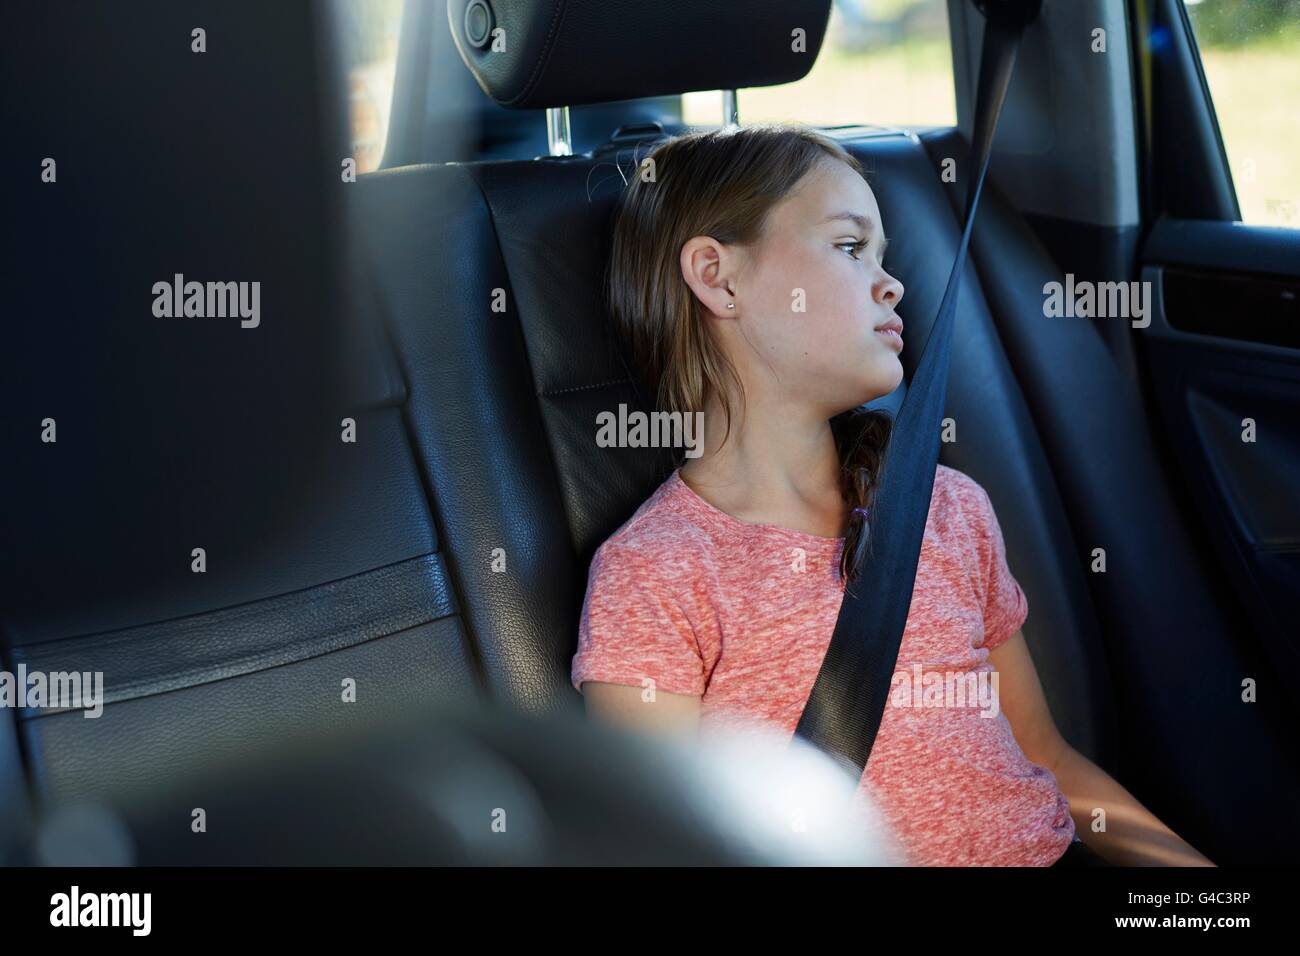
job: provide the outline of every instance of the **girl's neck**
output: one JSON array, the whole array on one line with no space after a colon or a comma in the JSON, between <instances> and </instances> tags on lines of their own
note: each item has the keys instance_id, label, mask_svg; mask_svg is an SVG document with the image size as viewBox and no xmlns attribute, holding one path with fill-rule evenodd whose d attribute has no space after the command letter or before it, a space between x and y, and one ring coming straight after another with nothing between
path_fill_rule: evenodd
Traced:
<instances>
[{"instance_id":1,"label":"girl's neck","mask_svg":"<svg viewBox=\"0 0 1300 956\"><path fill-rule=\"evenodd\" d=\"M843 535L848 509L839 488L840 463L829 420L800 422L787 406L777 415L765 416L762 404L751 403L745 420L738 411L732 418L730 436L721 444L727 426L719 408L706 408L704 421L705 451L697 458L687 459L680 470L681 479L706 502L740 520L757 524L769 524L826 537Z\"/></svg>"}]
</instances>

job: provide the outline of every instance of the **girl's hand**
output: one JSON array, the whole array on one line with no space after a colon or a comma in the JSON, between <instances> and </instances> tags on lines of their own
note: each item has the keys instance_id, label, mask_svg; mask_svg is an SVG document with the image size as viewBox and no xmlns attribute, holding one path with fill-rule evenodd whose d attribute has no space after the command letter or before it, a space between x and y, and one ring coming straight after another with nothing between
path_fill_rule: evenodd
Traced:
<instances>
[{"instance_id":1,"label":"girl's hand","mask_svg":"<svg viewBox=\"0 0 1300 956\"><path fill-rule=\"evenodd\" d=\"M1110 864L1133 866L1212 866L1216 865L1175 834L1111 776L1068 744L1055 726L1021 630L989 653L989 662L998 672L999 705L1027 759L1051 771L1070 805L1070 811L1080 838ZM1105 831L1093 831L1094 819L1104 820Z\"/></svg>"}]
</instances>

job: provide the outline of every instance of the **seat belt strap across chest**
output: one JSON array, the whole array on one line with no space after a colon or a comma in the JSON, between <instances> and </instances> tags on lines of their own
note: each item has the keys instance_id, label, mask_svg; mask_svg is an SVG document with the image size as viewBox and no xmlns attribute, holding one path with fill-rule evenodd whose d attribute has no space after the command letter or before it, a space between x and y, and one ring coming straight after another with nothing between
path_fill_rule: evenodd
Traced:
<instances>
[{"instance_id":1,"label":"seat belt strap across chest","mask_svg":"<svg viewBox=\"0 0 1300 956\"><path fill-rule=\"evenodd\" d=\"M975 111L964 227L941 304L893 428L879 484L871 529L871 547L858 563L859 579L846 588L831 641L794 735L821 749L859 778L865 768L883 716L909 610L938 461L940 431L947 386L956 305L975 215L987 170L991 146L1024 29L1036 16L1042 0L975 0L986 17Z\"/></svg>"}]
</instances>

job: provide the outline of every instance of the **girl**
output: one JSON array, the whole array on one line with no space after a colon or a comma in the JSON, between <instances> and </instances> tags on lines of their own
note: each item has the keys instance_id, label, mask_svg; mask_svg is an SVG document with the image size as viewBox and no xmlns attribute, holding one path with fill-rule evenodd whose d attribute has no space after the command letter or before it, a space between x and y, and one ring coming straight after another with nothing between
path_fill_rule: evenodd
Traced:
<instances>
[{"instance_id":1,"label":"girl","mask_svg":"<svg viewBox=\"0 0 1300 956\"><path fill-rule=\"evenodd\" d=\"M793 734L825 654L857 554L868 545L870 511L892 419L860 407L895 390L902 378L903 325L895 310L905 290L882 266L886 242L880 211L859 162L835 141L806 126L766 124L685 135L659 144L636 171L616 212L607 291L609 307L638 371L662 411L703 414L704 442L598 550L592 562L571 678L595 716L653 731L687 732L744 718ZM960 471L939 465L891 698L862 781L911 863L922 865L1051 865L1080 834L1108 863L1212 865L1060 736L1051 718L1022 634L1028 602L1007 566L1001 532L986 491ZM976 678L997 692L977 708L913 691L923 673ZM1092 831L1095 808L1104 808L1105 832Z\"/></svg>"}]
</instances>

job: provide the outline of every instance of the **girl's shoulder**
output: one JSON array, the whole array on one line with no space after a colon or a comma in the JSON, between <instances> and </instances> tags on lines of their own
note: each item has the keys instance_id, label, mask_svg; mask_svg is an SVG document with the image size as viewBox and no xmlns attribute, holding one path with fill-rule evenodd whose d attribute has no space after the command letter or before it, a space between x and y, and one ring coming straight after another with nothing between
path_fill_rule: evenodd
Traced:
<instances>
[{"instance_id":1,"label":"girl's shoulder","mask_svg":"<svg viewBox=\"0 0 1300 956\"><path fill-rule=\"evenodd\" d=\"M984 491L977 481L960 470L940 463L936 466L935 489L936 498L942 493L943 500L949 503L963 503L979 496Z\"/></svg>"},{"instance_id":2,"label":"girl's shoulder","mask_svg":"<svg viewBox=\"0 0 1300 956\"><path fill-rule=\"evenodd\" d=\"M996 520L991 503L986 491L976 480L960 470L938 463L932 496L929 522L934 532L939 534L965 536L970 535L987 536Z\"/></svg>"},{"instance_id":3,"label":"girl's shoulder","mask_svg":"<svg viewBox=\"0 0 1300 956\"><path fill-rule=\"evenodd\" d=\"M702 557L709 553L711 540L705 529L695 520L685 506L675 471L597 549L596 557L608 560L616 556L625 560L680 567L684 559L693 556Z\"/></svg>"}]
</instances>

